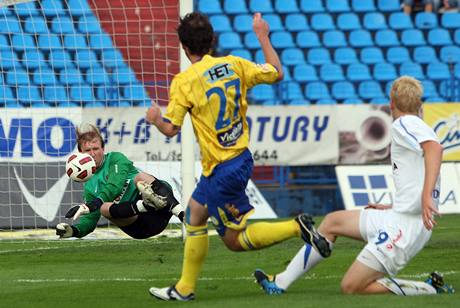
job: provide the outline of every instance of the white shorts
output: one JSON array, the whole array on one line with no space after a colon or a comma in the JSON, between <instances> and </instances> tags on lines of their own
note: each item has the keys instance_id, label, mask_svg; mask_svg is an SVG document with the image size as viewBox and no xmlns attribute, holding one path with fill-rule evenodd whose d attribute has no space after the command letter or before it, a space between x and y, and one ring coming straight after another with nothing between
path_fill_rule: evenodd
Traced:
<instances>
[{"instance_id":1,"label":"white shorts","mask_svg":"<svg viewBox=\"0 0 460 308\"><path fill-rule=\"evenodd\" d=\"M361 211L360 218L360 232L362 237L367 243L364 248L374 255L389 275L394 276L424 247L429 240L432 232L428 230L424 227L421 215L404 214L395 212L391 210L382 210L368 209Z\"/></svg>"}]
</instances>

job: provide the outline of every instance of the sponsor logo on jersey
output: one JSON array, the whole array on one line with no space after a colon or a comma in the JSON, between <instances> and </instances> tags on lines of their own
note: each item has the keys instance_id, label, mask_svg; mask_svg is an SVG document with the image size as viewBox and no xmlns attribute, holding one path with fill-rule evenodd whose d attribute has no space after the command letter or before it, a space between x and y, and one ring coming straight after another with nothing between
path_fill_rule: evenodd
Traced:
<instances>
[{"instance_id":1,"label":"sponsor logo on jersey","mask_svg":"<svg viewBox=\"0 0 460 308\"><path fill-rule=\"evenodd\" d=\"M241 118L239 121L235 123L227 130L218 134L218 140L221 145L225 147L227 147L235 145L237 141L243 133L243 124L241 120Z\"/></svg>"}]
</instances>

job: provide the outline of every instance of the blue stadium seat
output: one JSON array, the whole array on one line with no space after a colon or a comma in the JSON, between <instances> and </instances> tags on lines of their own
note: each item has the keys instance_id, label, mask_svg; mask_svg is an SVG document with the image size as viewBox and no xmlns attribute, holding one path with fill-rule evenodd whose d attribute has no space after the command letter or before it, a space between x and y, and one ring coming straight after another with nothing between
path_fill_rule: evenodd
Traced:
<instances>
[{"instance_id":1,"label":"blue stadium seat","mask_svg":"<svg viewBox=\"0 0 460 308\"><path fill-rule=\"evenodd\" d=\"M280 31L284 30L283 24L281 20L280 15L274 14L267 14L263 16L263 17L269 25L270 26L270 30L271 32Z\"/></svg>"},{"instance_id":2,"label":"blue stadium seat","mask_svg":"<svg viewBox=\"0 0 460 308\"><path fill-rule=\"evenodd\" d=\"M48 68L41 68L36 70L35 70L32 77L33 81L34 84L42 86L51 85L56 85L57 83L56 75L54 71L52 69Z\"/></svg>"},{"instance_id":3,"label":"blue stadium seat","mask_svg":"<svg viewBox=\"0 0 460 308\"><path fill-rule=\"evenodd\" d=\"M0 87L0 102L6 103L5 104L6 106L4 107L9 107L8 105L10 104L17 103L16 99L11 88L5 85L5 86ZM3 80L1 80L2 82L3 85Z\"/></svg>"},{"instance_id":4,"label":"blue stadium seat","mask_svg":"<svg viewBox=\"0 0 460 308\"><path fill-rule=\"evenodd\" d=\"M329 50L325 48L313 48L308 51L308 53L307 57L308 63L315 65L319 65L331 63L331 59Z\"/></svg>"},{"instance_id":5,"label":"blue stadium seat","mask_svg":"<svg viewBox=\"0 0 460 308\"><path fill-rule=\"evenodd\" d=\"M300 0L300 7L302 12L307 13L316 13L325 12L325 9L323 5L322 0Z\"/></svg>"},{"instance_id":6,"label":"blue stadium seat","mask_svg":"<svg viewBox=\"0 0 460 308\"><path fill-rule=\"evenodd\" d=\"M120 50L118 49L112 48L114 49L106 49L102 51L101 56L101 61L103 66L107 68L112 68L119 67L125 65L123 56Z\"/></svg>"},{"instance_id":7,"label":"blue stadium seat","mask_svg":"<svg viewBox=\"0 0 460 308\"><path fill-rule=\"evenodd\" d=\"M39 68L37 67L43 66L47 66L44 55L43 54L40 50L36 49L27 49L29 50L25 50L22 56L22 60L21 62L24 67L29 70Z\"/></svg>"},{"instance_id":8,"label":"blue stadium seat","mask_svg":"<svg viewBox=\"0 0 460 308\"><path fill-rule=\"evenodd\" d=\"M282 82L280 85L280 96L282 101L288 101L293 100L304 99L304 97L300 84L296 82L291 81L289 82Z\"/></svg>"},{"instance_id":9,"label":"blue stadium seat","mask_svg":"<svg viewBox=\"0 0 460 308\"><path fill-rule=\"evenodd\" d=\"M374 66L373 77L378 81L386 81L393 80L397 78L397 75L396 70L394 65L389 63L378 63Z\"/></svg>"},{"instance_id":10,"label":"blue stadium seat","mask_svg":"<svg viewBox=\"0 0 460 308\"><path fill-rule=\"evenodd\" d=\"M420 64L411 62L404 62L406 63L402 63L399 69L399 74L402 75L406 75L411 76L419 80L425 79L425 74L424 76L423 70Z\"/></svg>"},{"instance_id":11,"label":"blue stadium seat","mask_svg":"<svg viewBox=\"0 0 460 308\"><path fill-rule=\"evenodd\" d=\"M451 45L452 41L448 30L444 29L433 29L429 31L428 36L428 41L430 45L436 46Z\"/></svg>"},{"instance_id":12,"label":"blue stadium seat","mask_svg":"<svg viewBox=\"0 0 460 308\"><path fill-rule=\"evenodd\" d=\"M449 46L445 46L441 47L440 54L440 59L442 62L449 63L459 63L460 61L460 48L459 46L451 45L447 45Z\"/></svg>"},{"instance_id":13,"label":"blue stadium seat","mask_svg":"<svg viewBox=\"0 0 460 308\"><path fill-rule=\"evenodd\" d=\"M234 29L238 32L248 32L252 31L253 16L246 14L242 14L240 15L236 15L233 21L233 25Z\"/></svg>"},{"instance_id":14,"label":"blue stadium seat","mask_svg":"<svg viewBox=\"0 0 460 308\"><path fill-rule=\"evenodd\" d=\"M270 100L274 100L275 98L275 92L273 86L268 84L259 84L252 88L250 92L250 96L252 100L257 101Z\"/></svg>"},{"instance_id":15,"label":"blue stadium seat","mask_svg":"<svg viewBox=\"0 0 460 308\"><path fill-rule=\"evenodd\" d=\"M110 83L110 79L108 74L107 73L104 68L100 67L91 67L86 71L85 76L86 82L91 85L99 85L108 84Z\"/></svg>"},{"instance_id":16,"label":"blue stadium seat","mask_svg":"<svg viewBox=\"0 0 460 308\"><path fill-rule=\"evenodd\" d=\"M66 13L63 6L63 1L49 0L43 0L39 2L39 6L41 7L42 11L45 16L50 17L60 15L65 15Z\"/></svg>"},{"instance_id":17,"label":"blue stadium seat","mask_svg":"<svg viewBox=\"0 0 460 308\"><path fill-rule=\"evenodd\" d=\"M75 29L73 23L73 22L69 17L61 16L57 16L52 19L51 24L51 31L57 34L62 34L60 35L66 34L70 34L75 33Z\"/></svg>"},{"instance_id":18,"label":"blue stadium seat","mask_svg":"<svg viewBox=\"0 0 460 308\"><path fill-rule=\"evenodd\" d=\"M398 47L391 47L387 49L387 51L386 58L387 62L395 64L400 64L411 60L408 49L404 47Z\"/></svg>"},{"instance_id":19,"label":"blue stadium seat","mask_svg":"<svg viewBox=\"0 0 460 308\"><path fill-rule=\"evenodd\" d=\"M230 15L237 14L246 14L248 13L248 9L245 0L225 0L223 6L225 13Z\"/></svg>"},{"instance_id":20,"label":"blue stadium seat","mask_svg":"<svg viewBox=\"0 0 460 308\"><path fill-rule=\"evenodd\" d=\"M271 41L273 45L274 48L288 48L295 47L295 46L291 33L286 31L278 31L276 32L272 32L271 35Z\"/></svg>"},{"instance_id":21,"label":"blue stadium seat","mask_svg":"<svg viewBox=\"0 0 460 308\"><path fill-rule=\"evenodd\" d=\"M307 83L306 87L305 88L305 96L307 99L315 101L323 99L331 99L331 96L328 88L326 84L323 82L317 81L319 82L313 82Z\"/></svg>"},{"instance_id":22,"label":"blue stadium seat","mask_svg":"<svg viewBox=\"0 0 460 308\"><path fill-rule=\"evenodd\" d=\"M361 62L365 64L374 64L382 62L384 62L384 58L383 54L382 49L375 47L366 47L361 50L360 57Z\"/></svg>"},{"instance_id":23,"label":"blue stadium seat","mask_svg":"<svg viewBox=\"0 0 460 308\"><path fill-rule=\"evenodd\" d=\"M3 72L4 70L19 67L21 66L17 56L17 53L12 50L8 49L3 49L5 50L0 50L0 71ZM2 77L3 77L1 72L0 75L0 79L3 80Z\"/></svg>"},{"instance_id":24,"label":"blue stadium seat","mask_svg":"<svg viewBox=\"0 0 460 308\"><path fill-rule=\"evenodd\" d=\"M35 37L29 34L14 34L11 40L11 44L14 50L19 51L24 51L30 49L36 49L35 42Z\"/></svg>"},{"instance_id":25,"label":"blue stadium seat","mask_svg":"<svg viewBox=\"0 0 460 308\"><path fill-rule=\"evenodd\" d=\"M360 48L364 47L373 46L374 45L370 32L366 30L354 30L350 32L349 39L349 44L353 47Z\"/></svg>"},{"instance_id":26,"label":"blue stadium seat","mask_svg":"<svg viewBox=\"0 0 460 308\"><path fill-rule=\"evenodd\" d=\"M328 63L320 66L320 79L327 82L336 81L341 81L345 80L344 74L341 66L337 64Z\"/></svg>"},{"instance_id":27,"label":"blue stadium seat","mask_svg":"<svg viewBox=\"0 0 460 308\"><path fill-rule=\"evenodd\" d=\"M332 15L324 13L317 13L312 15L310 24L312 29L319 31L334 30L335 28L334 22L332 16Z\"/></svg>"},{"instance_id":28,"label":"blue stadium seat","mask_svg":"<svg viewBox=\"0 0 460 308\"><path fill-rule=\"evenodd\" d=\"M303 106L310 105L310 101L303 99L297 99L289 101L288 105L295 106Z\"/></svg>"},{"instance_id":29,"label":"blue stadium seat","mask_svg":"<svg viewBox=\"0 0 460 308\"><path fill-rule=\"evenodd\" d=\"M389 27L395 30L403 30L410 29L414 28L413 23L409 15L406 14L402 12L394 12L396 13L391 13L389 17Z\"/></svg>"},{"instance_id":30,"label":"blue stadium seat","mask_svg":"<svg viewBox=\"0 0 460 308\"><path fill-rule=\"evenodd\" d=\"M448 66L447 64L440 62L432 62L428 64L427 69L427 78L431 80L438 80L447 79L451 77Z\"/></svg>"},{"instance_id":31,"label":"blue stadium seat","mask_svg":"<svg viewBox=\"0 0 460 308\"><path fill-rule=\"evenodd\" d=\"M0 50L7 49L9 50L11 46L10 45L9 41L5 35L1 34L0 35Z\"/></svg>"},{"instance_id":32,"label":"blue stadium seat","mask_svg":"<svg viewBox=\"0 0 460 308\"><path fill-rule=\"evenodd\" d=\"M315 69L314 66L307 64L299 64L294 67L293 77L296 81L300 82L304 82L317 81L318 77Z\"/></svg>"},{"instance_id":33,"label":"blue stadium seat","mask_svg":"<svg viewBox=\"0 0 460 308\"><path fill-rule=\"evenodd\" d=\"M50 85L43 88L43 99L48 102L55 102L58 104L68 101L68 97L66 89L61 85Z\"/></svg>"},{"instance_id":34,"label":"blue stadium seat","mask_svg":"<svg viewBox=\"0 0 460 308\"><path fill-rule=\"evenodd\" d=\"M332 86L332 95L335 99L342 100L355 98L357 97L355 89L352 83L347 81L338 81L340 82L335 82Z\"/></svg>"},{"instance_id":35,"label":"blue stadium seat","mask_svg":"<svg viewBox=\"0 0 460 308\"><path fill-rule=\"evenodd\" d=\"M419 46L413 49L413 58L414 62L415 62L423 64L429 63L433 61L437 61L437 58L436 53L433 47L429 46Z\"/></svg>"},{"instance_id":36,"label":"blue stadium seat","mask_svg":"<svg viewBox=\"0 0 460 308\"><path fill-rule=\"evenodd\" d=\"M326 47L331 48L346 47L347 45L346 39L344 33L341 31L334 30L330 30L323 33L323 45Z\"/></svg>"},{"instance_id":37,"label":"blue stadium seat","mask_svg":"<svg viewBox=\"0 0 460 308\"><path fill-rule=\"evenodd\" d=\"M84 82L80 71L77 69L67 68L63 68L65 69L60 70L58 74L59 76L59 81L64 85L70 85L81 84Z\"/></svg>"},{"instance_id":38,"label":"blue stadium seat","mask_svg":"<svg viewBox=\"0 0 460 308\"><path fill-rule=\"evenodd\" d=\"M337 104L337 101L335 99L331 98L322 98L324 99L320 99L316 101L316 105L333 105Z\"/></svg>"},{"instance_id":39,"label":"blue stadium seat","mask_svg":"<svg viewBox=\"0 0 460 308\"><path fill-rule=\"evenodd\" d=\"M84 49L88 49L88 45L86 37L86 35L80 34L69 34L64 36L64 47L72 51Z\"/></svg>"},{"instance_id":40,"label":"blue stadium seat","mask_svg":"<svg viewBox=\"0 0 460 308\"><path fill-rule=\"evenodd\" d=\"M73 16L80 17L78 16L88 15L92 14L92 10L90 6L89 5L87 0L68 0L67 3L70 14Z\"/></svg>"},{"instance_id":41,"label":"blue stadium seat","mask_svg":"<svg viewBox=\"0 0 460 308\"><path fill-rule=\"evenodd\" d=\"M439 95L436 88L435 84L430 80L421 80L421 81L423 88L423 96L424 98L431 97L438 97Z\"/></svg>"},{"instance_id":42,"label":"blue stadium seat","mask_svg":"<svg viewBox=\"0 0 460 308\"><path fill-rule=\"evenodd\" d=\"M295 13L299 12L299 9L297 5L297 1L295 0L274 0L275 9L278 13L283 14L291 13Z\"/></svg>"},{"instance_id":43,"label":"blue stadium seat","mask_svg":"<svg viewBox=\"0 0 460 308\"><path fill-rule=\"evenodd\" d=\"M198 3L198 9L199 11L209 15L214 14L219 14L223 13L221 6L221 1L209 0L199 0Z\"/></svg>"},{"instance_id":44,"label":"blue stadium seat","mask_svg":"<svg viewBox=\"0 0 460 308\"><path fill-rule=\"evenodd\" d=\"M59 102L58 100L56 107L61 108L72 108L81 107L81 104L69 101L65 101ZM102 105L101 107L103 107Z\"/></svg>"},{"instance_id":45,"label":"blue stadium seat","mask_svg":"<svg viewBox=\"0 0 460 308\"><path fill-rule=\"evenodd\" d=\"M326 0L326 7L328 11L332 13L336 13L347 12L351 10L348 3L348 0Z\"/></svg>"},{"instance_id":46,"label":"blue stadium seat","mask_svg":"<svg viewBox=\"0 0 460 308\"><path fill-rule=\"evenodd\" d=\"M103 33L93 34L89 36L89 46L93 49L108 49L113 48L113 45L111 37L106 33L102 32Z\"/></svg>"},{"instance_id":47,"label":"blue stadium seat","mask_svg":"<svg viewBox=\"0 0 460 308\"><path fill-rule=\"evenodd\" d=\"M392 30L378 30L375 35L375 44L378 46L383 47L400 46L400 43L398 39L396 31Z\"/></svg>"},{"instance_id":48,"label":"blue stadium seat","mask_svg":"<svg viewBox=\"0 0 460 308\"><path fill-rule=\"evenodd\" d=\"M415 24L417 28L422 29L432 29L437 27L438 23L437 14L430 12L420 12L416 14L415 19Z\"/></svg>"},{"instance_id":49,"label":"blue stadium seat","mask_svg":"<svg viewBox=\"0 0 460 308\"><path fill-rule=\"evenodd\" d=\"M83 103L93 101L97 100L96 99L93 92L93 87L92 87L88 85L81 84L79 85L75 85L71 86L70 91L70 99L76 102L80 102Z\"/></svg>"},{"instance_id":50,"label":"blue stadium seat","mask_svg":"<svg viewBox=\"0 0 460 308\"><path fill-rule=\"evenodd\" d=\"M385 97L375 97L370 100L370 103L376 105L388 105L389 103L389 99Z\"/></svg>"},{"instance_id":51,"label":"blue stadium seat","mask_svg":"<svg viewBox=\"0 0 460 308\"><path fill-rule=\"evenodd\" d=\"M0 29L2 29L2 33L21 33L22 31L20 24L16 18L14 17L8 17L0 16Z\"/></svg>"},{"instance_id":52,"label":"blue stadium seat","mask_svg":"<svg viewBox=\"0 0 460 308\"><path fill-rule=\"evenodd\" d=\"M369 30L378 30L387 29L387 26L385 18L383 14L379 12L369 12L371 13L367 13L364 15L363 24L364 28L368 29Z\"/></svg>"},{"instance_id":53,"label":"blue stadium seat","mask_svg":"<svg viewBox=\"0 0 460 308\"><path fill-rule=\"evenodd\" d=\"M222 15L218 14L220 15L211 15L209 19L213 27L214 31L219 32L229 32L233 30L230 24L230 21L228 16L226 15Z\"/></svg>"},{"instance_id":54,"label":"blue stadium seat","mask_svg":"<svg viewBox=\"0 0 460 308\"><path fill-rule=\"evenodd\" d=\"M103 31L102 30L99 20L94 16L92 15L86 16L88 15L82 15L78 20L78 31L85 34L99 33Z\"/></svg>"},{"instance_id":55,"label":"blue stadium seat","mask_svg":"<svg viewBox=\"0 0 460 308\"><path fill-rule=\"evenodd\" d=\"M254 49L260 49L261 47L259 42L254 32L249 32L245 34L244 39L244 45L247 47L245 48Z\"/></svg>"},{"instance_id":56,"label":"blue stadium seat","mask_svg":"<svg viewBox=\"0 0 460 308\"><path fill-rule=\"evenodd\" d=\"M348 64L360 62L358 61L355 49L347 47L342 47L344 48L339 48L335 49L334 54L334 62L340 64Z\"/></svg>"},{"instance_id":57,"label":"blue stadium seat","mask_svg":"<svg viewBox=\"0 0 460 308\"><path fill-rule=\"evenodd\" d=\"M352 98L348 98L343 100L342 104L346 104L348 105L352 104L353 105L360 104L364 104L364 102L359 98L356 97Z\"/></svg>"},{"instance_id":58,"label":"blue stadium seat","mask_svg":"<svg viewBox=\"0 0 460 308\"><path fill-rule=\"evenodd\" d=\"M401 35L401 41L403 45L412 47L417 46L426 45L426 42L422 32L420 30L416 29L407 29L409 30L404 30Z\"/></svg>"},{"instance_id":59,"label":"blue stadium seat","mask_svg":"<svg viewBox=\"0 0 460 308\"><path fill-rule=\"evenodd\" d=\"M306 18L304 14L299 14L293 13L295 14L290 14L286 16L285 23L286 30L293 32L303 31L309 29L308 23Z\"/></svg>"},{"instance_id":60,"label":"blue stadium seat","mask_svg":"<svg viewBox=\"0 0 460 308\"><path fill-rule=\"evenodd\" d=\"M28 72L20 68L15 68L12 70L10 70L6 72L6 82L7 84L15 86L20 85L29 85L30 83L29 76Z\"/></svg>"},{"instance_id":61,"label":"blue stadium seat","mask_svg":"<svg viewBox=\"0 0 460 308\"><path fill-rule=\"evenodd\" d=\"M151 100L145 88L142 84L136 84L138 85L133 85L125 87L124 90L123 96L125 99L137 102L140 101L151 101Z\"/></svg>"},{"instance_id":62,"label":"blue stadium seat","mask_svg":"<svg viewBox=\"0 0 460 308\"><path fill-rule=\"evenodd\" d=\"M61 37L55 34L42 34L38 36L38 47L43 51L57 49L62 49Z\"/></svg>"},{"instance_id":63,"label":"blue stadium seat","mask_svg":"<svg viewBox=\"0 0 460 308\"><path fill-rule=\"evenodd\" d=\"M111 77L112 81L116 84L130 84L137 83L138 81L134 72L130 67L126 66L121 66L123 67L119 67L112 71Z\"/></svg>"},{"instance_id":64,"label":"blue stadium seat","mask_svg":"<svg viewBox=\"0 0 460 308\"><path fill-rule=\"evenodd\" d=\"M46 20L41 17L37 16L33 16L25 19L24 24L24 31L28 33L41 34L45 33L49 33L49 31L48 27L46 23Z\"/></svg>"},{"instance_id":65,"label":"blue stadium seat","mask_svg":"<svg viewBox=\"0 0 460 308\"><path fill-rule=\"evenodd\" d=\"M354 64L350 64L347 68L346 75L348 80L353 81L360 81L371 80L372 78L369 71L369 67L367 65L359 63L352 63Z\"/></svg>"},{"instance_id":66,"label":"blue stadium seat","mask_svg":"<svg viewBox=\"0 0 460 308\"><path fill-rule=\"evenodd\" d=\"M252 55L250 51L246 49L235 49L231 51L230 54L236 56L246 59L250 61L252 61ZM264 61L262 62L257 62L260 63L266 62Z\"/></svg>"},{"instance_id":67,"label":"blue stadium seat","mask_svg":"<svg viewBox=\"0 0 460 308\"><path fill-rule=\"evenodd\" d=\"M281 53L281 62L285 65L294 65L301 64L305 63L305 60L304 55L302 50L298 48L286 48L288 49L284 49Z\"/></svg>"},{"instance_id":68,"label":"blue stadium seat","mask_svg":"<svg viewBox=\"0 0 460 308\"><path fill-rule=\"evenodd\" d=\"M361 24L358 15L354 13L342 13L344 14L340 14L337 18L337 28L341 30L347 31L361 29Z\"/></svg>"},{"instance_id":69,"label":"blue stadium seat","mask_svg":"<svg viewBox=\"0 0 460 308\"><path fill-rule=\"evenodd\" d=\"M35 15L37 15L39 11L37 9L36 5L36 1L31 1L29 2L19 3L14 5L14 10L17 16L19 16L23 18L25 17L29 17Z\"/></svg>"},{"instance_id":70,"label":"blue stadium seat","mask_svg":"<svg viewBox=\"0 0 460 308\"><path fill-rule=\"evenodd\" d=\"M112 86L104 85L96 88L96 98L99 100L104 101L108 101L119 100L122 96L120 92L121 87L116 86ZM124 92L129 94L129 91L124 90ZM129 86L125 88L130 88L130 86Z\"/></svg>"},{"instance_id":71,"label":"blue stadium seat","mask_svg":"<svg viewBox=\"0 0 460 308\"><path fill-rule=\"evenodd\" d=\"M455 65L454 70L454 74L455 78L460 79L460 64L458 63L456 64Z\"/></svg>"},{"instance_id":72,"label":"blue stadium seat","mask_svg":"<svg viewBox=\"0 0 460 308\"><path fill-rule=\"evenodd\" d=\"M2 7L0 7L0 17L4 17L9 16L9 17L13 16L12 12L10 11L8 7L4 6Z\"/></svg>"},{"instance_id":73,"label":"blue stadium seat","mask_svg":"<svg viewBox=\"0 0 460 308\"><path fill-rule=\"evenodd\" d=\"M296 43L299 47L303 48L307 48L320 47L321 45L317 32L315 31L306 30L306 31L299 32L296 37Z\"/></svg>"},{"instance_id":74,"label":"blue stadium seat","mask_svg":"<svg viewBox=\"0 0 460 308\"><path fill-rule=\"evenodd\" d=\"M283 67L283 71L284 75L283 81L288 81L292 80L290 72L288 67L284 65L281 67Z\"/></svg>"},{"instance_id":75,"label":"blue stadium seat","mask_svg":"<svg viewBox=\"0 0 460 308\"><path fill-rule=\"evenodd\" d=\"M357 12L368 12L375 11L376 9L374 2L374 0L351 0L351 5L353 10Z\"/></svg>"},{"instance_id":76,"label":"blue stadium seat","mask_svg":"<svg viewBox=\"0 0 460 308\"><path fill-rule=\"evenodd\" d=\"M361 98L367 101L375 98L384 97L385 95L382 91L381 87L379 83L373 80L367 80L359 83L358 89L358 93Z\"/></svg>"},{"instance_id":77,"label":"blue stadium seat","mask_svg":"<svg viewBox=\"0 0 460 308\"><path fill-rule=\"evenodd\" d=\"M85 108L99 108L108 107L102 102L94 101L90 101L88 102L81 102L75 103L79 105L78 106L82 105ZM110 107L119 107L114 104Z\"/></svg>"},{"instance_id":78,"label":"blue stadium seat","mask_svg":"<svg viewBox=\"0 0 460 308\"><path fill-rule=\"evenodd\" d=\"M42 100L39 88L36 86L32 85L29 85L25 86L18 86L16 89L16 96L20 103L26 106L37 102L41 102Z\"/></svg>"},{"instance_id":79,"label":"blue stadium seat","mask_svg":"<svg viewBox=\"0 0 460 308\"><path fill-rule=\"evenodd\" d=\"M455 30L454 36L454 40L457 45L460 45L460 29L456 29L458 30Z\"/></svg>"},{"instance_id":80,"label":"blue stadium seat","mask_svg":"<svg viewBox=\"0 0 460 308\"><path fill-rule=\"evenodd\" d=\"M262 50L260 49L258 50L257 50L255 54L254 61L256 63L266 63L264 55Z\"/></svg>"},{"instance_id":81,"label":"blue stadium seat","mask_svg":"<svg viewBox=\"0 0 460 308\"><path fill-rule=\"evenodd\" d=\"M425 100L426 103L443 103L447 101L444 98L440 97L427 97Z\"/></svg>"},{"instance_id":82,"label":"blue stadium seat","mask_svg":"<svg viewBox=\"0 0 460 308\"><path fill-rule=\"evenodd\" d=\"M251 12L254 13L259 12L263 14L269 13L273 13L274 11L271 1L272 0L250 0L249 7Z\"/></svg>"},{"instance_id":83,"label":"blue stadium seat","mask_svg":"<svg viewBox=\"0 0 460 308\"><path fill-rule=\"evenodd\" d=\"M446 14L442 14L441 19L441 23L442 27L449 29L455 29L460 28L460 13L454 12L450 12Z\"/></svg>"},{"instance_id":84,"label":"blue stadium seat","mask_svg":"<svg viewBox=\"0 0 460 308\"><path fill-rule=\"evenodd\" d=\"M100 65L99 61L98 61L96 53L93 50L89 49L81 49L76 51L74 59L78 64L79 69L86 69L90 68L99 67Z\"/></svg>"},{"instance_id":85,"label":"blue stadium seat","mask_svg":"<svg viewBox=\"0 0 460 308\"><path fill-rule=\"evenodd\" d=\"M377 5L378 9L384 12L399 11L401 10L401 5L400 0L377 0Z\"/></svg>"}]
</instances>

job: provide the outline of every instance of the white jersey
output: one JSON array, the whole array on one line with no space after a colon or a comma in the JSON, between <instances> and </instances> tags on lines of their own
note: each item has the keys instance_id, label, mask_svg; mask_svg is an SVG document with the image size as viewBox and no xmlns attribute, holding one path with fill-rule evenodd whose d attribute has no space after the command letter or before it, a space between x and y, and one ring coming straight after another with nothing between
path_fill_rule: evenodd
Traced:
<instances>
[{"instance_id":1,"label":"white jersey","mask_svg":"<svg viewBox=\"0 0 460 308\"><path fill-rule=\"evenodd\" d=\"M425 167L423 151L420 144L426 141L432 140L437 141L437 137L433 129L426 124L423 120L416 116L412 115L405 115L398 118L393 122L392 127L391 159L392 163L394 182L396 191L392 209L396 212L411 214L420 214L422 210L421 205L421 201L425 172ZM438 178L435 190L432 194L436 206L438 205L440 184L440 176Z\"/></svg>"}]
</instances>

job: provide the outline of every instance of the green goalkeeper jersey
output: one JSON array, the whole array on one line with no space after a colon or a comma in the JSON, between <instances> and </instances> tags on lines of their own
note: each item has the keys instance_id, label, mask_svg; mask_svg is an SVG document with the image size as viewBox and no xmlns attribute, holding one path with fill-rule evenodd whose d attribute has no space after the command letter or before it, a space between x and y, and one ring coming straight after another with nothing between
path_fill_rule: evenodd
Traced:
<instances>
[{"instance_id":1,"label":"green goalkeeper jersey","mask_svg":"<svg viewBox=\"0 0 460 308\"><path fill-rule=\"evenodd\" d=\"M95 174L84 184L84 202L87 203L97 198L105 202L112 202L116 203L128 201L135 201L138 195L138 191L134 182L135 176L139 173L138 169L134 167L133 162L128 159L125 155L119 152L110 152L104 155L104 160L101 166L97 169ZM78 229L78 237L83 237L92 232L96 227L101 215L99 209L81 217L79 223L73 226Z\"/></svg>"}]
</instances>

